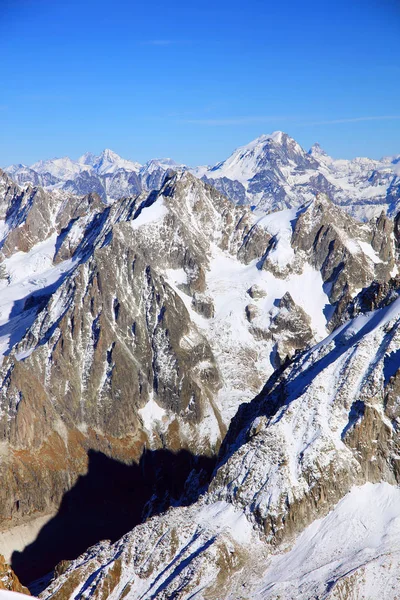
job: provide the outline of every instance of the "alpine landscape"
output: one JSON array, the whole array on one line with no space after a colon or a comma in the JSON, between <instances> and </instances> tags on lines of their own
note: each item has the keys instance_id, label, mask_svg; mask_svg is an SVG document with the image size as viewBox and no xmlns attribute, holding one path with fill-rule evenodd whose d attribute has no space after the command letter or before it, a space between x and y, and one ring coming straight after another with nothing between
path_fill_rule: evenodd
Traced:
<instances>
[{"instance_id":1,"label":"alpine landscape","mask_svg":"<svg viewBox=\"0 0 400 600\"><path fill-rule=\"evenodd\" d=\"M44 600L391 600L400 599L400 134L398 113L350 118L234 117L208 116L220 106L216 100L200 118L181 113L145 121L146 133L135 141L128 120L84 126L81 111L90 116L114 101L129 115L133 109L120 98L79 98L79 131L53 108L71 116L75 100L65 100L56 89L66 93L70 64L81 65L73 80L78 94L99 70L105 75L109 51L114 61L107 86L121 85L119 59L125 64L124 44L133 44L141 57L157 55L156 65L175 52L200 75L195 40L160 37L119 39L127 26L115 13L100 16L93 0L80 7L82 23L77 25L71 6L18 0L1 17L8 26L3 43L16 48L10 21L21 26L25 78L17 78L21 91L30 79L28 68L46 85L27 47L36 22L39 31L52 31L48 40L34 38L38 57L46 47L64 53L68 23L77 28L77 47L52 77L54 90L38 95L12 96L13 80L7 66L13 105L0 105L2 130L0 187L0 599L11 600L33 595ZM254 57L278 38L252 40L263 19L286 9L251 0L248 7L224 3L213 9L254 46ZM180 14L183 3L174 1L164 19L154 15L154 36L166 26L178 28L200 16L197 7ZM117 0L120 9L140 23L152 8ZM147 135L155 147L176 149L177 158L147 158ZM76 149L96 149L103 140L132 150L120 155L109 149L79 155ZM369 28L383 6L362 14L355 3L349 21L362 18ZM101 34L114 36L100 67L92 51L106 43ZM362 126L373 158L352 158L353 148L363 147ZM232 56L226 64L207 67L216 79L237 64ZM10 137L11 121L22 122L27 138ZM170 69L159 77L175 80L182 65L171 58ZM281 131L260 135L275 120L298 135ZM326 15L318 2L303 10L290 1L293 10ZM69 157L46 159L50 152L66 147ZM231 102L251 103L249 88ZM41 114L45 95L54 96L47 115ZM347 143L333 135L335 128L348 132ZM380 102L390 87L382 75ZM301 106L301 88L290 105ZM212 145L221 143L214 166ZM160 105L179 102L165 95ZM42 133L29 142L37 123ZM244 144L231 144L228 131ZM209 41L217 33L210 19ZM400 24L381 21L382 30ZM260 83L260 98L271 91ZM140 162L122 157L137 152ZM182 161L181 141L190 160ZM91 70L81 62L91 54ZM322 143L307 142L317 132ZM86 34L92 19L98 30ZM260 24L246 19L259 14ZM176 133L167 133L169 118Z\"/></svg>"}]
</instances>

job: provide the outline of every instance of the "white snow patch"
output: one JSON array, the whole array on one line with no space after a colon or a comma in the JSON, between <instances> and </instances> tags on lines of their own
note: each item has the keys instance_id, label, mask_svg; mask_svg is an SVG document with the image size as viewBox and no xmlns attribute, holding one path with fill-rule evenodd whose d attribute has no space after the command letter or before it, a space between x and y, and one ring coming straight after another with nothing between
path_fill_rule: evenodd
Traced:
<instances>
[{"instance_id":1,"label":"white snow patch","mask_svg":"<svg viewBox=\"0 0 400 600\"><path fill-rule=\"evenodd\" d=\"M149 431L153 431L155 424L163 421L167 414L166 410L164 409L156 403L152 395L151 394L147 404L143 408L138 410L138 411L142 418L144 427Z\"/></svg>"},{"instance_id":2,"label":"white snow patch","mask_svg":"<svg viewBox=\"0 0 400 600\"><path fill-rule=\"evenodd\" d=\"M323 288L323 282L320 272L306 263L301 274L292 274L284 279L275 277L271 272L257 269L257 260L245 265L230 257L216 251L210 266L210 272L207 278L208 287L215 301L216 317L218 319L233 317L236 325L245 323L245 306L251 302L255 302L249 296L247 292L250 287L255 284L265 291L265 297L256 301L265 322L270 320L268 313L274 308L275 301L289 292L295 303L302 307L310 317L319 338L326 336L326 320L324 314L325 305L329 304L329 300ZM237 333L237 342L243 334L239 326Z\"/></svg>"},{"instance_id":3,"label":"white snow patch","mask_svg":"<svg viewBox=\"0 0 400 600\"><path fill-rule=\"evenodd\" d=\"M266 379L272 373L271 354L274 342L255 337L252 332L252 326L267 330L276 311L275 302L289 292L295 303L302 307L309 316L317 340L325 338L327 333L324 311L330 300L324 291L321 273L306 263L301 274L293 274L284 279L275 277L271 272L257 269L257 259L247 266L214 246L212 250L212 256L206 276L206 294L213 299L215 314L213 318L207 319L196 312L191 305L191 298L180 290L177 284L184 279L183 274L172 270L167 271L168 280L171 286L184 302L192 321L208 340L222 375L224 386L219 392L216 402L224 422L228 424L241 402L251 400L260 390ZM246 316L246 308L247 304L256 304L259 314L250 324ZM249 288L256 284L265 292L265 298L253 299L248 294ZM289 210L286 215L286 222L290 221ZM258 374L254 378L254 365Z\"/></svg>"},{"instance_id":4,"label":"white snow patch","mask_svg":"<svg viewBox=\"0 0 400 600\"><path fill-rule=\"evenodd\" d=\"M137 218L130 222L133 229L136 229L144 225L161 221L168 213L168 210L164 203L164 199L161 195L158 200L148 207L144 207L140 213Z\"/></svg>"},{"instance_id":5,"label":"white snow patch","mask_svg":"<svg viewBox=\"0 0 400 600\"><path fill-rule=\"evenodd\" d=\"M210 504L204 505L196 516L197 522L204 527L209 528L219 533L223 532L227 532L240 544L244 545L251 542L253 533L253 529L251 524L245 516L243 512L235 508L230 504L224 501L220 501Z\"/></svg>"},{"instance_id":6,"label":"white snow patch","mask_svg":"<svg viewBox=\"0 0 400 600\"><path fill-rule=\"evenodd\" d=\"M354 240L349 238L348 237L345 241L346 246L348 250L349 250L351 254L360 254L361 249L360 248L359 244Z\"/></svg>"},{"instance_id":7,"label":"white snow patch","mask_svg":"<svg viewBox=\"0 0 400 600\"><path fill-rule=\"evenodd\" d=\"M288 209L269 214L261 218L257 224L265 228L275 239L275 245L268 255L268 259L281 267L285 267L291 263L295 255L294 251L291 245L291 241L293 230L292 223L298 216L298 209Z\"/></svg>"},{"instance_id":8,"label":"white snow patch","mask_svg":"<svg viewBox=\"0 0 400 600\"><path fill-rule=\"evenodd\" d=\"M4 263L11 280L11 284L18 282L29 276L35 276L49 269L53 264L53 258L55 253L57 234L55 233L46 240L37 244L28 252L17 251L10 257L5 259Z\"/></svg>"},{"instance_id":9,"label":"white snow patch","mask_svg":"<svg viewBox=\"0 0 400 600\"><path fill-rule=\"evenodd\" d=\"M277 594L283 594L286 599L318 597L325 591L327 582L333 582L366 564L367 565L384 553L400 552L400 489L387 483L372 484L367 483L362 486L353 488L325 518L315 521L298 537L292 549L285 554L273 557L270 562L256 597L263 598L277 597ZM373 587L366 593L365 598L376 598ZM384 568L381 577L385 577Z\"/></svg>"},{"instance_id":10,"label":"white snow patch","mask_svg":"<svg viewBox=\"0 0 400 600\"><path fill-rule=\"evenodd\" d=\"M27 358L31 355L35 348L33 347L26 350L19 352L15 354L15 358L19 361L21 361Z\"/></svg>"},{"instance_id":11,"label":"white snow patch","mask_svg":"<svg viewBox=\"0 0 400 600\"><path fill-rule=\"evenodd\" d=\"M369 243L358 240L358 243L364 253L374 264L378 264L382 262L381 260L375 251Z\"/></svg>"},{"instance_id":12,"label":"white snow patch","mask_svg":"<svg viewBox=\"0 0 400 600\"><path fill-rule=\"evenodd\" d=\"M56 241L56 233L46 240L37 244L28 253L18 252L3 261L10 277L10 285L4 280L0 282L0 358L9 350L10 339L14 345L19 341L33 321L36 314L36 308L25 310L25 301L31 296L47 288L54 291L53 287L62 282L64 278L77 264L77 259L69 259L53 267L53 259ZM28 357L27 350L19 355L19 360Z\"/></svg>"},{"instance_id":13,"label":"white snow patch","mask_svg":"<svg viewBox=\"0 0 400 600\"><path fill-rule=\"evenodd\" d=\"M167 279L175 285L180 285L189 283L188 282L187 275L184 269L182 268L178 268L180 269L166 269L166 271L165 271Z\"/></svg>"}]
</instances>

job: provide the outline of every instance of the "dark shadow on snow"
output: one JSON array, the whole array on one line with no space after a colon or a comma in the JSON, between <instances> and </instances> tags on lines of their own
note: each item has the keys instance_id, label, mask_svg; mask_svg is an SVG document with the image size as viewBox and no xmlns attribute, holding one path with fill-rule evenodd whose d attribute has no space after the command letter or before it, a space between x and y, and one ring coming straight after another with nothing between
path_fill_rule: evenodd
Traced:
<instances>
[{"instance_id":1,"label":"dark shadow on snow","mask_svg":"<svg viewBox=\"0 0 400 600\"><path fill-rule=\"evenodd\" d=\"M97 542L108 539L114 542L149 516L163 512L171 505L185 505L195 501L208 483L215 464L215 458L194 455L184 449L174 453L168 450L161 449L152 451L144 451L138 464L126 464L93 450L88 452L89 464L87 474L79 477L75 486L65 494L58 512L41 530L36 539L21 552L15 551L12 556L11 567L25 585L44 576L62 560L74 559ZM41 591L37 581L31 588L36 595Z\"/></svg>"},{"instance_id":2,"label":"dark shadow on snow","mask_svg":"<svg viewBox=\"0 0 400 600\"><path fill-rule=\"evenodd\" d=\"M0 337L9 335L8 347L4 355L9 354L14 346L21 341L29 329L33 324L38 314L44 309L52 295L63 282L69 272L63 272L55 282L45 287L34 290L32 293L20 299L14 301L9 317L7 322L0 326Z\"/></svg>"},{"instance_id":3,"label":"dark shadow on snow","mask_svg":"<svg viewBox=\"0 0 400 600\"><path fill-rule=\"evenodd\" d=\"M385 387L389 381L396 373L400 368L400 349L393 352L389 355L386 355L384 361L384 381Z\"/></svg>"}]
</instances>

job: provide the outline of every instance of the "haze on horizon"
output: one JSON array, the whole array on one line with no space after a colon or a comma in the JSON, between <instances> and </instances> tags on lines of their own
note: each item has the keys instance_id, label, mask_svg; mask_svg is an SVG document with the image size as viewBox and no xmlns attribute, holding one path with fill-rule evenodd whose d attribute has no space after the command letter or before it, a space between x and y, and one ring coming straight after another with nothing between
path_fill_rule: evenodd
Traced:
<instances>
[{"instance_id":1,"label":"haze on horizon","mask_svg":"<svg viewBox=\"0 0 400 600\"><path fill-rule=\"evenodd\" d=\"M21 162L27 164L56 156L77 157L87 151L99 154L106 146L124 157L143 163L154 157L168 156L185 164L212 164L224 159L237 147L264 133L283 129L307 150L316 140L333 157L369 156L374 158L400 153L400 60L397 47L400 31L400 6L393 0L348 3L340 0L332 8L313 0L306 5L290 0L285 3L251 0L246 3L222 0L215 4L207 0L199 6L174 0L166 5L158 0L150 4L117 0L111 5L106 0L56 3L50 0L3 0L0 10L0 38L3 84L0 91L0 166Z\"/></svg>"}]
</instances>

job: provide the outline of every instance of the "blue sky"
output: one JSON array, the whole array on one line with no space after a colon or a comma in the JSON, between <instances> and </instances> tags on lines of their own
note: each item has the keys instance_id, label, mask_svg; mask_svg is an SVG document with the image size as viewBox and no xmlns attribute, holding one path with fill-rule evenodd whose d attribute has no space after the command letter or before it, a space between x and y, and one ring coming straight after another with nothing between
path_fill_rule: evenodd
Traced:
<instances>
[{"instance_id":1,"label":"blue sky","mask_svg":"<svg viewBox=\"0 0 400 600\"><path fill-rule=\"evenodd\" d=\"M21 162L29 164L38 159L68 155L75 158L86 151L99 152L107 146L127 158L143 162L155 156L168 156L188 164L211 164L225 158L235 148L262 134L280 129L288 132L306 149L316 140L333 156L350 158L359 155L379 156L400 153L400 2L396 0L337 0L331 3L318 1L280 0L151 1L121 0L0 0L1 85L0 90L0 165Z\"/></svg>"}]
</instances>

